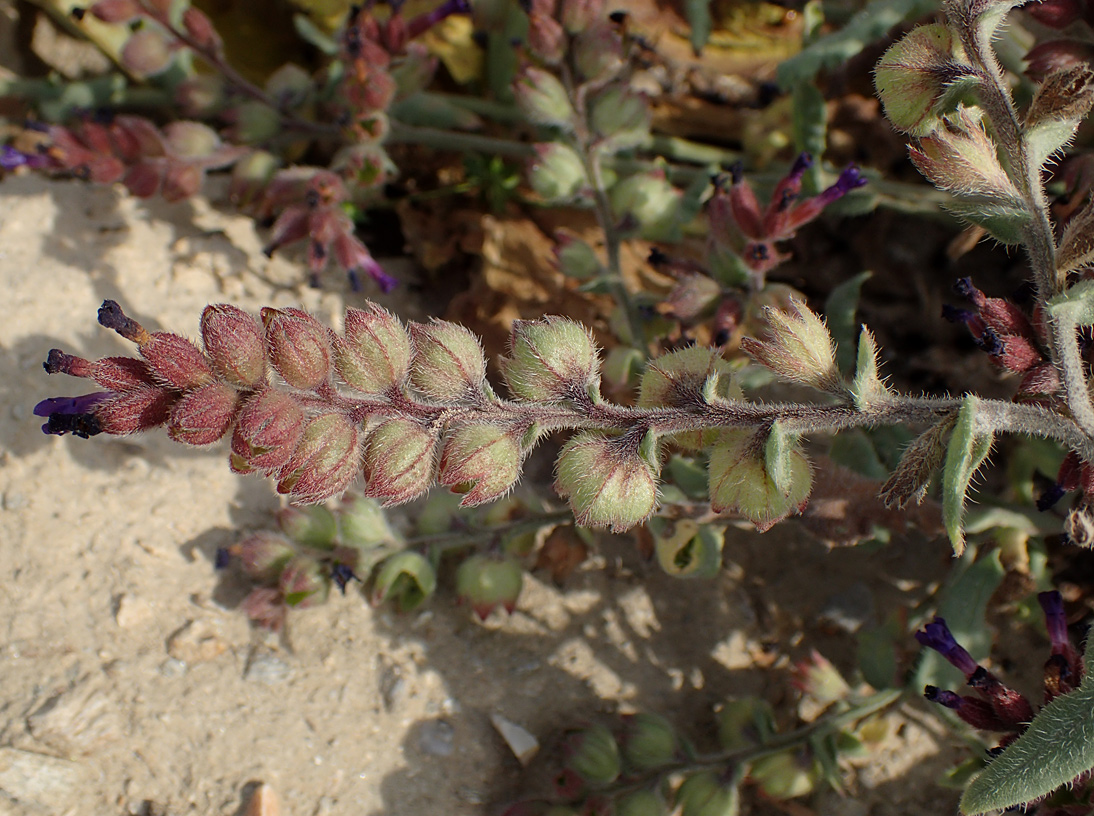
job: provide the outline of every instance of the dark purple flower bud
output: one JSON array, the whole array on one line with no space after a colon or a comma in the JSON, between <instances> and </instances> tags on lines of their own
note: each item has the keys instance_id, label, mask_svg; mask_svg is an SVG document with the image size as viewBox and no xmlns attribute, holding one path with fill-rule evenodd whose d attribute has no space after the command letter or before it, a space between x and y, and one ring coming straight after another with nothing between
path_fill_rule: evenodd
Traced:
<instances>
[{"instance_id":1,"label":"dark purple flower bud","mask_svg":"<svg viewBox=\"0 0 1094 816\"><path fill-rule=\"evenodd\" d=\"M67 397L49 398L38 403L33 410L35 416L49 418L42 428L45 434L60 435L70 433L81 438L88 438L103 431L94 414L95 407L115 395L109 392L97 392L77 397Z\"/></svg>"},{"instance_id":2,"label":"dark purple flower bud","mask_svg":"<svg viewBox=\"0 0 1094 816\"><path fill-rule=\"evenodd\" d=\"M956 668L963 672L968 680L980 667L963 647L956 643L944 620L936 616L932 623L926 624L923 632L915 632L915 638L921 645L935 650Z\"/></svg>"},{"instance_id":3,"label":"dark purple flower bud","mask_svg":"<svg viewBox=\"0 0 1094 816\"><path fill-rule=\"evenodd\" d=\"M1011 729L1022 729L1034 718L1031 703L1021 694L1002 683L996 676L982 667L977 667L976 671L968 679L969 685L980 693L990 704L996 715Z\"/></svg>"},{"instance_id":4,"label":"dark purple flower bud","mask_svg":"<svg viewBox=\"0 0 1094 816\"><path fill-rule=\"evenodd\" d=\"M1047 629L1051 644L1051 653L1054 658L1062 658L1066 663L1067 671L1061 675L1061 680L1064 685L1073 685L1077 683L1082 671L1080 655L1071 642L1068 633L1067 617L1064 609L1062 597L1058 591L1050 591L1038 594L1038 600L1045 615Z\"/></svg>"},{"instance_id":5,"label":"dark purple flower bud","mask_svg":"<svg viewBox=\"0 0 1094 816\"><path fill-rule=\"evenodd\" d=\"M231 553L227 547L218 547L215 553L214 560L214 568L217 570L222 570L227 568L231 562Z\"/></svg>"},{"instance_id":6,"label":"dark purple flower bud","mask_svg":"<svg viewBox=\"0 0 1094 816\"><path fill-rule=\"evenodd\" d=\"M924 695L927 700L944 706L954 711L962 720L978 729L996 731L1009 730L1007 725L1003 723L993 710L990 704L984 701L971 697L960 695L952 691L940 689L929 684L924 691Z\"/></svg>"},{"instance_id":7,"label":"dark purple flower bud","mask_svg":"<svg viewBox=\"0 0 1094 816\"><path fill-rule=\"evenodd\" d=\"M345 564L339 563L335 563L331 568L331 579L338 587L345 596L346 587L351 580L362 581L355 573L352 568Z\"/></svg>"},{"instance_id":8,"label":"dark purple flower bud","mask_svg":"<svg viewBox=\"0 0 1094 816\"><path fill-rule=\"evenodd\" d=\"M1058 483L1054 483L1049 487L1036 499L1036 506L1038 510L1043 512L1048 510L1055 506L1066 493L1062 485Z\"/></svg>"},{"instance_id":9,"label":"dark purple flower bud","mask_svg":"<svg viewBox=\"0 0 1094 816\"><path fill-rule=\"evenodd\" d=\"M0 169L10 171L22 166L26 166L35 169L44 167L48 164L48 160L44 155L22 152L9 145L1 145L0 150Z\"/></svg>"},{"instance_id":10,"label":"dark purple flower bud","mask_svg":"<svg viewBox=\"0 0 1094 816\"><path fill-rule=\"evenodd\" d=\"M969 310L957 308L949 304L943 304L942 309L942 316L947 322L956 323L967 323L976 318L975 313Z\"/></svg>"},{"instance_id":11,"label":"dark purple flower bud","mask_svg":"<svg viewBox=\"0 0 1094 816\"><path fill-rule=\"evenodd\" d=\"M1044 696L1046 704L1059 695L1069 693L1075 689L1081 679L1072 669L1064 655L1051 655L1044 665Z\"/></svg>"}]
</instances>

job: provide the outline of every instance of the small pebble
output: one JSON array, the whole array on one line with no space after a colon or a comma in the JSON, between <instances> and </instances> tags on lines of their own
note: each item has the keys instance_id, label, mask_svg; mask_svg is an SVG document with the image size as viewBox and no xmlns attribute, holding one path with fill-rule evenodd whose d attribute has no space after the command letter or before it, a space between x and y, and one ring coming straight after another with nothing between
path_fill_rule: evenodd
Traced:
<instances>
[{"instance_id":1,"label":"small pebble","mask_svg":"<svg viewBox=\"0 0 1094 816\"><path fill-rule=\"evenodd\" d=\"M418 739L419 746L423 752L434 756L443 757L450 756L454 749L455 729L451 724L444 720L439 719L425 722L421 727Z\"/></svg>"},{"instance_id":2,"label":"small pebble","mask_svg":"<svg viewBox=\"0 0 1094 816\"><path fill-rule=\"evenodd\" d=\"M116 703L106 694L99 682L85 678L60 694L53 696L27 717L27 724L34 738L64 757L95 754L105 745L122 739L125 731Z\"/></svg>"},{"instance_id":3,"label":"small pebble","mask_svg":"<svg viewBox=\"0 0 1094 816\"><path fill-rule=\"evenodd\" d=\"M249 661L244 672L244 679L263 683L269 685L276 685L286 682L291 675L292 669L285 661L273 654L260 654L252 657Z\"/></svg>"},{"instance_id":4,"label":"small pebble","mask_svg":"<svg viewBox=\"0 0 1094 816\"><path fill-rule=\"evenodd\" d=\"M0 812L9 813L2 808L8 797L22 803L28 810L11 811L12 813L37 812L59 813L68 812L78 801L79 793L89 782L90 773L84 766L67 760L9 747L0 748L0 791L7 796L0 796Z\"/></svg>"},{"instance_id":5,"label":"small pebble","mask_svg":"<svg viewBox=\"0 0 1094 816\"><path fill-rule=\"evenodd\" d=\"M192 664L211 661L222 654L227 650L227 644L221 636L218 627L212 621L200 619L189 622L170 636L167 642L167 651L170 656L185 663Z\"/></svg>"},{"instance_id":6,"label":"small pebble","mask_svg":"<svg viewBox=\"0 0 1094 816\"><path fill-rule=\"evenodd\" d=\"M493 713L489 718L495 729L502 737L514 755L522 765L527 766L538 752L539 748L538 740L528 731L497 713Z\"/></svg>"},{"instance_id":7,"label":"small pebble","mask_svg":"<svg viewBox=\"0 0 1094 816\"><path fill-rule=\"evenodd\" d=\"M159 665L159 673L166 678L175 678L183 676L186 672L188 668L186 663L180 660L173 658L168 658Z\"/></svg>"}]
</instances>

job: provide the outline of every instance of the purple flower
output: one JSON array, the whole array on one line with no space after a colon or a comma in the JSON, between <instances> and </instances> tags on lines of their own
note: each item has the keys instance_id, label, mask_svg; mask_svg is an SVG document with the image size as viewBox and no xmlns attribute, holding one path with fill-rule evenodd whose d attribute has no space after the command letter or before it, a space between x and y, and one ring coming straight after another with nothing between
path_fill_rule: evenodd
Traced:
<instances>
[{"instance_id":1,"label":"purple flower","mask_svg":"<svg viewBox=\"0 0 1094 816\"><path fill-rule=\"evenodd\" d=\"M812 167L814 163L811 154L807 152L802 152L795 160L788 174L788 178L797 180L801 178L808 169Z\"/></svg>"},{"instance_id":2,"label":"purple flower","mask_svg":"<svg viewBox=\"0 0 1094 816\"><path fill-rule=\"evenodd\" d=\"M82 438L88 438L103 431L94 412L95 407L115 395L111 392L96 392L78 397L61 397L45 399L37 404L33 411L34 415L48 418L42 429L45 434L62 435L69 433Z\"/></svg>"},{"instance_id":3,"label":"purple flower","mask_svg":"<svg viewBox=\"0 0 1094 816\"><path fill-rule=\"evenodd\" d=\"M865 185L867 181L855 165L850 165L843 170L835 183L822 192L818 196L823 206L827 206L847 194L852 190Z\"/></svg>"},{"instance_id":4,"label":"purple flower","mask_svg":"<svg viewBox=\"0 0 1094 816\"><path fill-rule=\"evenodd\" d=\"M9 145L1 145L0 150L0 169L11 171L22 166L33 168L41 168L47 166L48 162L47 157L34 153L28 153L20 151Z\"/></svg>"},{"instance_id":5,"label":"purple flower","mask_svg":"<svg viewBox=\"0 0 1094 816\"><path fill-rule=\"evenodd\" d=\"M999 731L1010 730L1006 724L1002 722L987 702L974 698L960 695L952 691L941 689L931 685L927 685L924 691L924 695L927 700L944 706L954 711L963 721L976 728Z\"/></svg>"},{"instance_id":6,"label":"purple flower","mask_svg":"<svg viewBox=\"0 0 1094 816\"><path fill-rule=\"evenodd\" d=\"M936 616L933 621L924 627L924 631L915 633L916 640L923 646L933 649L943 656L950 663L964 673L967 680L980 667L967 651L956 642L943 619Z\"/></svg>"},{"instance_id":7,"label":"purple flower","mask_svg":"<svg viewBox=\"0 0 1094 816\"><path fill-rule=\"evenodd\" d=\"M1065 647L1070 645L1067 629L1067 622L1061 594L1056 590L1038 593L1038 601L1044 613L1046 625L1052 646L1052 654L1061 654Z\"/></svg>"}]
</instances>

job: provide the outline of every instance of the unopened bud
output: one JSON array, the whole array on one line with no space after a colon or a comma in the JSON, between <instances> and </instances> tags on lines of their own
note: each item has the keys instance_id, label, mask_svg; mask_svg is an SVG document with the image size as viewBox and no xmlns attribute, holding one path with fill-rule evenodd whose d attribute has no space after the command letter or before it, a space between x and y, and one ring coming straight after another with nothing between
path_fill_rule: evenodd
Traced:
<instances>
[{"instance_id":1,"label":"unopened bud","mask_svg":"<svg viewBox=\"0 0 1094 816\"><path fill-rule=\"evenodd\" d=\"M244 473L257 469L269 474L277 473L288 461L303 436L304 415L300 404L289 395L275 389L269 388L254 395L245 402L239 414L231 445L232 452L231 465L234 471Z\"/></svg>"},{"instance_id":2,"label":"unopened bud","mask_svg":"<svg viewBox=\"0 0 1094 816\"><path fill-rule=\"evenodd\" d=\"M312 316L300 309L291 308L280 310L266 307L261 310L270 362L286 382L293 387L303 389L312 389L326 382L331 369L331 351L327 330Z\"/></svg>"},{"instance_id":3,"label":"unopened bud","mask_svg":"<svg viewBox=\"0 0 1094 816\"><path fill-rule=\"evenodd\" d=\"M570 735L567 746L569 753L565 766L574 772L584 781L595 787L603 787L612 783L621 773L621 759L618 746L610 731L602 725L594 725Z\"/></svg>"},{"instance_id":4,"label":"unopened bud","mask_svg":"<svg viewBox=\"0 0 1094 816\"><path fill-rule=\"evenodd\" d=\"M800 301L791 301L789 309L785 311L769 308L764 309L768 324L768 339L761 341L750 338L742 339L742 348L751 356L786 381L793 382L838 395L845 395L846 389L836 364L834 343L823 320Z\"/></svg>"},{"instance_id":5,"label":"unopened bud","mask_svg":"<svg viewBox=\"0 0 1094 816\"><path fill-rule=\"evenodd\" d=\"M93 411L102 432L113 435L125 435L146 431L164 424L169 418L171 409L177 396L166 389L155 387L141 387L121 393L97 405Z\"/></svg>"},{"instance_id":6,"label":"unopened bud","mask_svg":"<svg viewBox=\"0 0 1094 816\"><path fill-rule=\"evenodd\" d=\"M174 100L184 115L190 117L212 117L220 111L226 99L223 79L218 75L202 75L187 78L178 83L174 92Z\"/></svg>"},{"instance_id":7,"label":"unopened bud","mask_svg":"<svg viewBox=\"0 0 1094 816\"><path fill-rule=\"evenodd\" d=\"M410 373L410 379L415 388L427 396L443 402L476 401L482 393L487 369L480 342L467 328L447 321L435 320L429 324L411 323L410 330L414 350Z\"/></svg>"},{"instance_id":8,"label":"unopened bud","mask_svg":"<svg viewBox=\"0 0 1094 816\"><path fill-rule=\"evenodd\" d=\"M273 154L263 150L253 150L233 166L229 188L229 198L235 206L245 208L260 200L279 166L279 160Z\"/></svg>"},{"instance_id":9,"label":"unopened bud","mask_svg":"<svg viewBox=\"0 0 1094 816\"><path fill-rule=\"evenodd\" d=\"M796 447L787 448L780 464L782 471L780 479L776 480L768 468L765 459L766 435L745 431L725 431L711 453L708 467L711 508L717 513L737 512L752 521L761 532L793 513L803 511L812 487L812 473L808 460Z\"/></svg>"},{"instance_id":10,"label":"unopened bud","mask_svg":"<svg viewBox=\"0 0 1094 816\"><path fill-rule=\"evenodd\" d=\"M317 606L325 602L328 598L330 590L330 578L321 564L315 559L309 556L298 555L289 560L280 574L278 585L287 606L297 608L305 608Z\"/></svg>"},{"instance_id":11,"label":"unopened bud","mask_svg":"<svg viewBox=\"0 0 1094 816\"><path fill-rule=\"evenodd\" d=\"M329 549L333 547L338 534L338 525L334 514L323 505L313 505L309 506L291 506L283 508L276 513L278 523L284 533L298 544L319 549Z\"/></svg>"},{"instance_id":12,"label":"unopened bud","mask_svg":"<svg viewBox=\"0 0 1094 816\"><path fill-rule=\"evenodd\" d=\"M142 15L142 10L137 0L99 0L86 9L92 16L107 23L125 23Z\"/></svg>"},{"instance_id":13,"label":"unopened bud","mask_svg":"<svg viewBox=\"0 0 1094 816\"><path fill-rule=\"evenodd\" d=\"M744 697L728 700L717 714L718 741L724 751L730 751L751 748L766 742L774 733L774 713L769 703L758 697Z\"/></svg>"},{"instance_id":14,"label":"unopened bud","mask_svg":"<svg viewBox=\"0 0 1094 816\"><path fill-rule=\"evenodd\" d=\"M414 551L405 551L387 558L380 567L375 578L371 601L375 607L389 599L394 599L402 612L409 612L418 607L436 591L436 574L434 568L424 556Z\"/></svg>"},{"instance_id":15,"label":"unopened bud","mask_svg":"<svg viewBox=\"0 0 1094 816\"><path fill-rule=\"evenodd\" d=\"M808 659L794 665L795 684L805 694L822 707L846 698L851 690L849 685L833 664L814 649Z\"/></svg>"},{"instance_id":16,"label":"unopened bud","mask_svg":"<svg viewBox=\"0 0 1094 816\"><path fill-rule=\"evenodd\" d=\"M305 425L301 440L285 468L277 486L278 492L290 495L295 501L303 503L317 503L343 492L357 475L360 465L360 436L357 426L342 414L333 412L315 416Z\"/></svg>"},{"instance_id":17,"label":"unopened bud","mask_svg":"<svg viewBox=\"0 0 1094 816\"><path fill-rule=\"evenodd\" d=\"M739 809L739 793L735 785L723 783L714 771L700 771L687 778L680 787L676 799L682 816L737 816Z\"/></svg>"},{"instance_id":18,"label":"unopened bud","mask_svg":"<svg viewBox=\"0 0 1094 816\"><path fill-rule=\"evenodd\" d=\"M237 307L225 304L206 306L201 319L201 327L204 349L216 373L232 384L253 390L266 382L266 346L262 326L254 316Z\"/></svg>"},{"instance_id":19,"label":"unopened bud","mask_svg":"<svg viewBox=\"0 0 1094 816\"><path fill-rule=\"evenodd\" d=\"M335 368L350 387L365 393L380 394L401 385L407 377L412 354L410 337L400 321L392 314L378 305L370 303L363 309L348 308L345 316L344 337L336 337L333 348Z\"/></svg>"},{"instance_id":20,"label":"unopened bud","mask_svg":"<svg viewBox=\"0 0 1094 816\"><path fill-rule=\"evenodd\" d=\"M554 247L555 259L560 272L567 276L576 280L587 280L603 272L603 267L596 253L588 243L566 232L559 231L555 236L556 240Z\"/></svg>"},{"instance_id":21,"label":"unopened bud","mask_svg":"<svg viewBox=\"0 0 1094 816\"><path fill-rule=\"evenodd\" d=\"M589 181L584 164L579 156L572 148L557 142L534 144L536 157L531 163L529 171L529 181L535 192L548 202L558 202L569 201L577 197L589 188Z\"/></svg>"},{"instance_id":22,"label":"unopened bud","mask_svg":"<svg viewBox=\"0 0 1094 816\"><path fill-rule=\"evenodd\" d=\"M231 123L228 134L233 142L250 145L265 143L282 133L281 115L273 108L261 101L250 100L241 102L226 109L223 114Z\"/></svg>"},{"instance_id":23,"label":"unopened bud","mask_svg":"<svg viewBox=\"0 0 1094 816\"><path fill-rule=\"evenodd\" d=\"M513 397L532 402L549 402L584 398L599 382L599 364L598 349L588 330L580 324L562 317L552 316L536 321L515 321L511 332L509 355L501 361L503 374Z\"/></svg>"},{"instance_id":24,"label":"unopened bud","mask_svg":"<svg viewBox=\"0 0 1094 816\"><path fill-rule=\"evenodd\" d=\"M467 602L480 620L485 620L496 607L500 606L511 613L515 607L523 582L523 571L519 563L510 558L498 559L477 553L463 561L457 571L456 579L457 593L460 599Z\"/></svg>"},{"instance_id":25,"label":"unopened bud","mask_svg":"<svg viewBox=\"0 0 1094 816\"><path fill-rule=\"evenodd\" d=\"M579 34L594 24L603 20L605 4L604 0L562 0L561 9L561 22L569 34Z\"/></svg>"},{"instance_id":26,"label":"unopened bud","mask_svg":"<svg viewBox=\"0 0 1094 816\"><path fill-rule=\"evenodd\" d=\"M223 44L210 19L205 13L194 7L187 7L183 13L182 24L197 49L213 52L221 50Z\"/></svg>"},{"instance_id":27,"label":"unopened bud","mask_svg":"<svg viewBox=\"0 0 1094 816\"><path fill-rule=\"evenodd\" d=\"M211 444L222 438L232 426L240 404L239 394L234 388L222 383L214 383L188 392L173 406L168 424L168 434L174 441L197 446Z\"/></svg>"},{"instance_id":28,"label":"unopened bud","mask_svg":"<svg viewBox=\"0 0 1094 816\"><path fill-rule=\"evenodd\" d=\"M338 518L338 524L340 533L339 540L343 545L359 549L370 548L382 543L394 541L396 538L379 503L373 499L358 495L349 495L343 498Z\"/></svg>"},{"instance_id":29,"label":"unopened bud","mask_svg":"<svg viewBox=\"0 0 1094 816\"><path fill-rule=\"evenodd\" d=\"M598 20L580 33L575 39L572 51L574 63L581 77L586 80L608 81L622 70L625 64L622 41L614 26L605 20Z\"/></svg>"},{"instance_id":30,"label":"unopened bud","mask_svg":"<svg viewBox=\"0 0 1094 816\"><path fill-rule=\"evenodd\" d=\"M110 390L121 391L154 384L151 369L145 361L127 357L111 357L98 360L91 364L92 368L91 375L95 382L101 386Z\"/></svg>"},{"instance_id":31,"label":"unopened bud","mask_svg":"<svg viewBox=\"0 0 1094 816\"><path fill-rule=\"evenodd\" d=\"M949 86L964 76L972 75L972 69L960 62L961 47L947 25L935 23L917 27L887 50L875 69L875 85L888 119L898 129L916 136L927 135L937 124L936 108Z\"/></svg>"},{"instance_id":32,"label":"unopened bud","mask_svg":"<svg viewBox=\"0 0 1094 816\"><path fill-rule=\"evenodd\" d=\"M417 497L429 489L434 480L437 439L435 432L424 427L417 421L407 418L393 418L385 421L372 431L366 442L364 455L365 495L382 500L384 507L400 504Z\"/></svg>"},{"instance_id":33,"label":"unopened bud","mask_svg":"<svg viewBox=\"0 0 1094 816\"><path fill-rule=\"evenodd\" d=\"M662 171L636 173L614 185L608 193L612 209L618 218L631 220L639 226L642 237L650 240L670 240L679 225L682 195L665 177Z\"/></svg>"},{"instance_id":34,"label":"unopened bud","mask_svg":"<svg viewBox=\"0 0 1094 816\"><path fill-rule=\"evenodd\" d=\"M593 129L606 140L613 150L622 150L642 145L649 136L650 120L650 109L643 97L625 87L611 86L595 98L592 104L590 119Z\"/></svg>"},{"instance_id":35,"label":"unopened bud","mask_svg":"<svg viewBox=\"0 0 1094 816\"><path fill-rule=\"evenodd\" d=\"M466 424L457 426L446 436L441 454L439 479L440 483L459 492L466 492L460 506L473 506L489 502L506 494L520 476L523 454L517 432L488 424Z\"/></svg>"},{"instance_id":36,"label":"unopened bud","mask_svg":"<svg viewBox=\"0 0 1094 816\"><path fill-rule=\"evenodd\" d=\"M1052 28L1061 29L1066 27L1081 17L1084 11L1084 4L1079 0L1040 0L1040 2L1031 3L1024 9L1028 14L1039 22Z\"/></svg>"},{"instance_id":37,"label":"unopened bud","mask_svg":"<svg viewBox=\"0 0 1094 816\"><path fill-rule=\"evenodd\" d=\"M165 71L171 64L172 51L162 32L146 27L134 32L127 40L120 53L120 61L128 69L134 73L143 77L155 76Z\"/></svg>"},{"instance_id":38,"label":"unopened bud","mask_svg":"<svg viewBox=\"0 0 1094 816\"><path fill-rule=\"evenodd\" d=\"M515 79L513 89L517 105L531 121L537 124L569 129L572 125L575 114L566 89L553 73L529 65Z\"/></svg>"},{"instance_id":39,"label":"unopened bud","mask_svg":"<svg viewBox=\"0 0 1094 816\"><path fill-rule=\"evenodd\" d=\"M670 811L663 797L653 790L641 789L628 794L619 799L613 812L617 816L663 816Z\"/></svg>"},{"instance_id":40,"label":"unopened bud","mask_svg":"<svg viewBox=\"0 0 1094 816\"><path fill-rule=\"evenodd\" d=\"M615 532L622 532L646 520L653 511L657 501L657 474L648 457L641 455L637 446L627 437L610 438L596 432L583 432L570 439L563 448L557 461L555 488L561 497L568 499L578 524L582 526L609 527Z\"/></svg>"},{"instance_id":41,"label":"unopened bud","mask_svg":"<svg viewBox=\"0 0 1094 816\"><path fill-rule=\"evenodd\" d=\"M163 332L157 332L147 336L147 340L139 345L139 351L148 363L156 379L165 385L181 390L189 390L213 383L215 376L208 360L199 348L189 340L179 335Z\"/></svg>"},{"instance_id":42,"label":"unopened bud","mask_svg":"<svg viewBox=\"0 0 1094 816\"><path fill-rule=\"evenodd\" d=\"M565 53L567 42L566 34L560 22L552 16L538 13L532 13L529 18L528 45L531 52L548 65L558 65Z\"/></svg>"},{"instance_id":43,"label":"unopened bud","mask_svg":"<svg viewBox=\"0 0 1094 816\"><path fill-rule=\"evenodd\" d=\"M675 759L679 747L676 732L670 721L661 715L649 713L640 713L624 717L625 726L621 740L623 756L628 764L637 770L647 770L664 766Z\"/></svg>"},{"instance_id":44,"label":"unopened bud","mask_svg":"<svg viewBox=\"0 0 1094 816\"><path fill-rule=\"evenodd\" d=\"M816 763L807 750L797 751L785 751L756 760L750 768L750 776L768 796L778 800L783 800L805 795L814 790L818 776Z\"/></svg>"},{"instance_id":45,"label":"unopened bud","mask_svg":"<svg viewBox=\"0 0 1094 816\"><path fill-rule=\"evenodd\" d=\"M229 548L229 552L239 558L242 569L251 578L260 582L270 582L278 578L287 563L297 552L280 534L266 531L258 531Z\"/></svg>"}]
</instances>

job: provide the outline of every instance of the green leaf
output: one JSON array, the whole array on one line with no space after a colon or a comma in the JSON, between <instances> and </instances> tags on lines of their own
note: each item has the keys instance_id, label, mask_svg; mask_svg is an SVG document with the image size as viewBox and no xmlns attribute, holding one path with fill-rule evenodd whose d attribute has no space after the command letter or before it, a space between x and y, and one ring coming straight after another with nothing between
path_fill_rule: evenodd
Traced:
<instances>
[{"instance_id":1,"label":"green leaf","mask_svg":"<svg viewBox=\"0 0 1094 816\"><path fill-rule=\"evenodd\" d=\"M685 0L684 8L686 17L690 28L690 41L694 52L697 57L708 41L713 27L713 23L711 11L711 0Z\"/></svg>"},{"instance_id":2,"label":"green leaf","mask_svg":"<svg viewBox=\"0 0 1094 816\"><path fill-rule=\"evenodd\" d=\"M965 538L962 526L967 493L972 478L988 456L993 442L993 434L980 429L977 417L979 399L969 395L964 401L950 439L943 471L943 521L956 555L961 555L965 547Z\"/></svg>"},{"instance_id":3,"label":"green leaf","mask_svg":"<svg viewBox=\"0 0 1094 816\"><path fill-rule=\"evenodd\" d=\"M851 390L856 408L860 411L866 411L871 407L888 401L889 391L878 374L876 343L871 332L864 326L861 330L858 351L858 357L855 376Z\"/></svg>"},{"instance_id":4,"label":"green leaf","mask_svg":"<svg viewBox=\"0 0 1094 816\"><path fill-rule=\"evenodd\" d=\"M1094 326L1094 280L1084 279L1050 300L1047 305L1050 315L1057 320L1064 321L1074 326Z\"/></svg>"},{"instance_id":5,"label":"green leaf","mask_svg":"<svg viewBox=\"0 0 1094 816\"><path fill-rule=\"evenodd\" d=\"M327 56L336 56L339 50L338 42L320 29L307 14L298 13L293 15L293 26L298 36Z\"/></svg>"},{"instance_id":6,"label":"green leaf","mask_svg":"<svg viewBox=\"0 0 1094 816\"><path fill-rule=\"evenodd\" d=\"M1040 711L1024 733L991 762L966 790L959 805L963 814L978 814L993 810L1015 807L1039 798L1070 782L1078 775L1094 768L1094 649L1088 648L1084 657L1086 671L1081 686L1071 693L1057 697Z\"/></svg>"},{"instance_id":7,"label":"green leaf","mask_svg":"<svg viewBox=\"0 0 1094 816\"><path fill-rule=\"evenodd\" d=\"M964 197L947 202L942 206L970 223L982 227L995 239L1001 243L1009 245L1017 245L1023 242L1026 228L1031 219L1029 212L1017 203L1011 203L977 197Z\"/></svg>"},{"instance_id":8,"label":"green leaf","mask_svg":"<svg viewBox=\"0 0 1094 816\"><path fill-rule=\"evenodd\" d=\"M648 523L649 529L654 538L655 552L659 563L667 574L680 578L711 578L717 575L721 567L725 526L707 524L701 525L690 519L671 521L655 516Z\"/></svg>"},{"instance_id":9,"label":"green leaf","mask_svg":"<svg viewBox=\"0 0 1094 816\"><path fill-rule=\"evenodd\" d=\"M859 326L855 318L858 309L862 286L872 275L872 271L864 271L833 288L825 301L824 312L829 331L837 346L836 358L841 372L848 373L855 364L856 356L854 345Z\"/></svg>"},{"instance_id":10,"label":"green leaf","mask_svg":"<svg viewBox=\"0 0 1094 816\"><path fill-rule=\"evenodd\" d=\"M839 433L834 439L828 453L829 458L834 462L875 481L883 481L888 477L889 471L881 461L875 446L869 435L859 428Z\"/></svg>"},{"instance_id":11,"label":"green leaf","mask_svg":"<svg viewBox=\"0 0 1094 816\"><path fill-rule=\"evenodd\" d=\"M858 54L868 45L882 39L892 29L902 23L912 21L937 9L937 0L874 0L854 15L844 26L828 36L820 38L797 54L779 65L777 72L777 83L785 90L789 90L804 82L811 81L822 68L840 65Z\"/></svg>"},{"instance_id":12,"label":"green leaf","mask_svg":"<svg viewBox=\"0 0 1094 816\"><path fill-rule=\"evenodd\" d=\"M823 93L811 82L804 82L795 86L792 95L792 130L796 152L807 152L816 157L823 156L827 145L827 109ZM807 170L803 179L803 192L812 195L819 193L824 186L824 173L818 161Z\"/></svg>"}]
</instances>

